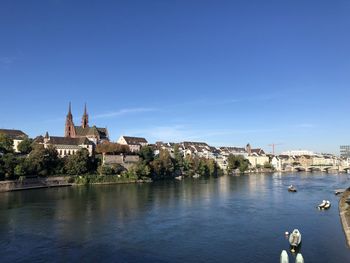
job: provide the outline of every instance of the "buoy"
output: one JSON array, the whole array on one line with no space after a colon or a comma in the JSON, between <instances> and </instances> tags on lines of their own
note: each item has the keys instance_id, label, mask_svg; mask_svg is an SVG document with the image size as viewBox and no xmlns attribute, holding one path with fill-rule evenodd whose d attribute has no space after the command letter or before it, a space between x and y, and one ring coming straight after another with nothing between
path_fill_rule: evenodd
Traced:
<instances>
[{"instance_id":1,"label":"buoy","mask_svg":"<svg viewBox=\"0 0 350 263\"><path fill-rule=\"evenodd\" d=\"M288 230L287 232L286 230L285 235L288 236L289 234Z\"/></svg>"}]
</instances>

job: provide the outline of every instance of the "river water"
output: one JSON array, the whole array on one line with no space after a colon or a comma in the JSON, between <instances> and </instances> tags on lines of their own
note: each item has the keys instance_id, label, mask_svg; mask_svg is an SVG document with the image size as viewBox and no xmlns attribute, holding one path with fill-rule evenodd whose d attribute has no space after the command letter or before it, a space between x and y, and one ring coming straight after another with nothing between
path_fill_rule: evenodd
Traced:
<instances>
[{"instance_id":1,"label":"river water","mask_svg":"<svg viewBox=\"0 0 350 263\"><path fill-rule=\"evenodd\" d=\"M282 249L289 250L289 244L283 233L298 228L302 234L302 244L301 251L306 262L331 263L350 262L350 251L347 247L338 212L338 197L334 195L334 189L350 186L350 176L346 174L339 175L308 173L296 174L259 174L239 176L227 176L215 179L188 179L180 181L157 182L149 184L107 185L45 189L6 193L0 193L0 262L169 262L279 262L279 256ZM331 200L332 206L329 211L318 211L315 206L324 199ZM289 193L286 188L293 183L298 189L298 193ZM288 252L292 260L293 255Z\"/></svg>"}]
</instances>

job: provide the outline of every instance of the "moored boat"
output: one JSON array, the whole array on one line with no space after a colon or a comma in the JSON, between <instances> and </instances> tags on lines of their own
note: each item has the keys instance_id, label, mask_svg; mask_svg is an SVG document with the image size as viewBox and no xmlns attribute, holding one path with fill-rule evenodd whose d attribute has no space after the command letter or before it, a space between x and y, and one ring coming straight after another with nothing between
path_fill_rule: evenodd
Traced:
<instances>
[{"instance_id":1,"label":"moored boat","mask_svg":"<svg viewBox=\"0 0 350 263\"><path fill-rule=\"evenodd\" d=\"M282 250L280 257L280 263L289 263L289 258L287 253L286 250Z\"/></svg>"},{"instance_id":2,"label":"moored boat","mask_svg":"<svg viewBox=\"0 0 350 263\"><path fill-rule=\"evenodd\" d=\"M292 185L291 184L288 188L288 191L291 192L297 192L297 189Z\"/></svg>"},{"instance_id":3,"label":"moored boat","mask_svg":"<svg viewBox=\"0 0 350 263\"><path fill-rule=\"evenodd\" d=\"M322 210L325 210L330 208L331 204L329 200L323 200L321 204L318 205L318 208Z\"/></svg>"},{"instance_id":4,"label":"moored boat","mask_svg":"<svg viewBox=\"0 0 350 263\"><path fill-rule=\"evenodd\" d=\"M327 199L325 206L324 205L323 209L329 209L331 206L330 200L329 202Z\"/></svg>"},{"instance_id":5,"label":"moored boat","mask_svg":"<svg viewBox=\"0 0 350 263\"><path fill-rule=\"evenodd\" d=\"M299 230L298 229L294 229L292 233L290 234L289 238L289 242L291 246L291 251L294 252L296 248L300 245L301 241L301 234Z\"/></svg>"},{"instance_id":6,"label":"moored boat","mask_svg":"<svg viewBox=\"0 0 350 263\"><path fill-rule=\"evenodd\" d=\"M319 210L320 209L323 209L326 204L327 201L325 200L323 200L321 204L318 205Z\"/></svg>"},{"instance_id":7,"label":"moored boat","mask_svg":"<svg viewBox=\"0 0 350 263\"><path fill-rule=\"evenodd\" d=\"M295 263L304 263L304 261L303 257L301 253L298 253L296 257L296 259Z\"/></svg>"}]
</instances>

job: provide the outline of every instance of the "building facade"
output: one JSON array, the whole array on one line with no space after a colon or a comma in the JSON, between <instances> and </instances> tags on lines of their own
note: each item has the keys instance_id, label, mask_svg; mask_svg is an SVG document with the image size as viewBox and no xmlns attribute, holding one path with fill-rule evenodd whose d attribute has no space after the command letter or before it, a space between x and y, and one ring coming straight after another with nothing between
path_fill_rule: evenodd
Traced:
<instances>
[{"instance_id":1,"label":"building facade","mask_svg":"<svg viewBox=\"0 0 350 263\"><path fill-rule=\"evenodd\" d=\"M86 138L82 137L83 138L71 138L67 137L51 136L47 132L45 136L40 136L35 139L36 143L44 145L45 148L51 146L55 148L59 156L59 157L63 157L76 154L76 152L82 149L87 149L91 157L93 153L94 146L92 142Z\"/></svg>"},{"instance_id":2,"label":"building facade","mask_svg":"<svg viewBox=\"0 0 350 263\"><path fill-rule=\"evenodd\" d=\"M141 137L122 136L121 136L118 140L117 143L121 144L122 145L128 145L131 152L136 152L140 151L141 147L148 145L148 143L146 139Z\"/></svg>"},{"instance_id":3,"label":"building facade","mask_svg":"<svg viewBox=\"0 0 350 263\"><path fill-rule=\"evenodd\" d=\"M350 145L341 145L340 148L340 157L343 158L350 158Z\"/></svg>"}]
</instances>

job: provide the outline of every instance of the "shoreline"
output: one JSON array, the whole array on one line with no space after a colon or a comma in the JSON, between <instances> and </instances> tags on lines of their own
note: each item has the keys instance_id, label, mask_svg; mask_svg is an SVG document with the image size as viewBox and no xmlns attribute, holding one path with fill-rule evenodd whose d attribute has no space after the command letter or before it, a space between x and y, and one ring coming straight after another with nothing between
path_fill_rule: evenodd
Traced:
<instances>
[{"instance_id":1,"label":"shoreline","mask_svg":"<svg viewBox=\"0 0 350 263\"><path fill-rule=\"evenodd\" d=\"M350 205L345 202L346 199L350 197L350 189L348 188L342 195L339 201L339 213L343 229L346 239L348 247L350 248Z\"/></svg>"},{"instance_id":2,"label":"shoreline","mask_svg":"<svg viewBox=\"0 0 350 263\"><path fill-rule=\"evenodd\" d=\"M21 181L17 180L0 181L0 193L19 191L38 189L51 188L66 187L75 186L98 185L104 185L123 184L146 183L151 183L153 180L143 180L127 179L116 181L95 182L79 183L70 181L71 177L65 176L58 177L38 178L28 178Z\"/></svg>"}]
</instances>

